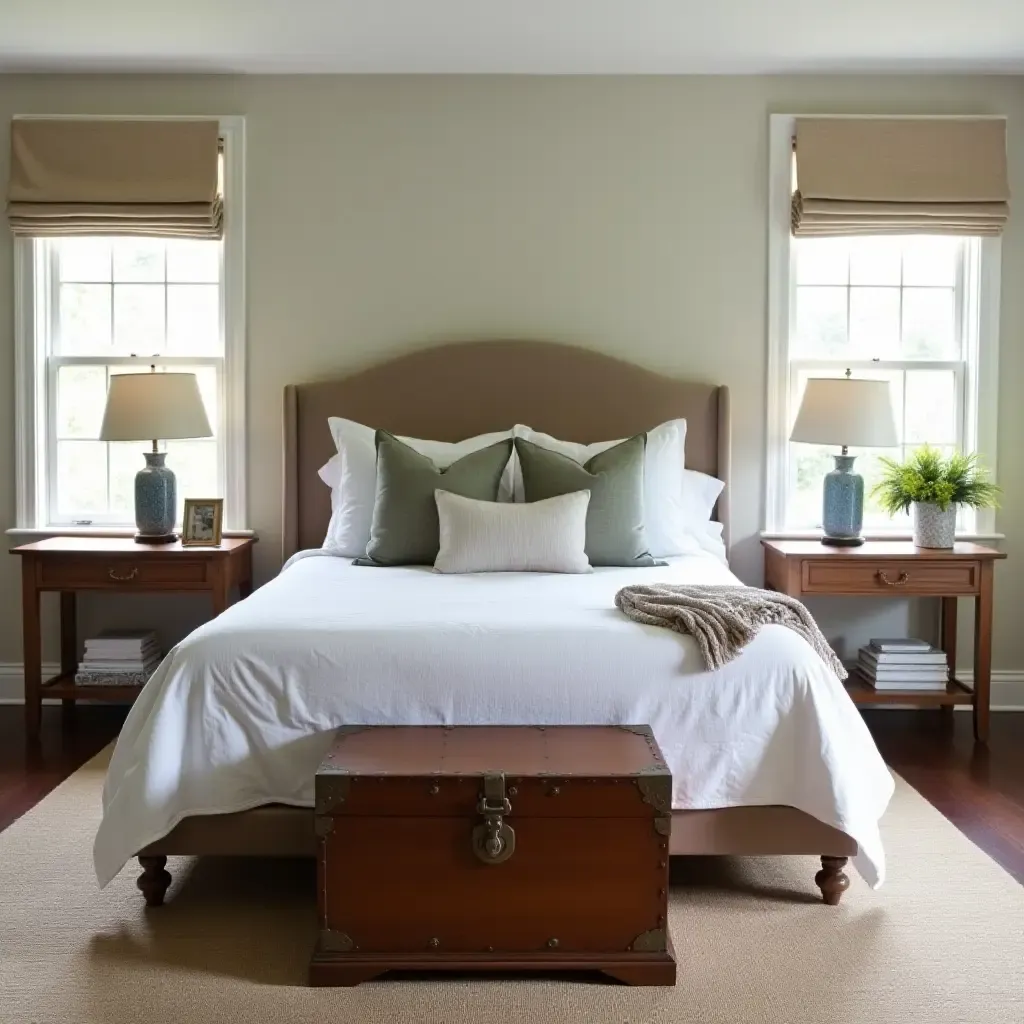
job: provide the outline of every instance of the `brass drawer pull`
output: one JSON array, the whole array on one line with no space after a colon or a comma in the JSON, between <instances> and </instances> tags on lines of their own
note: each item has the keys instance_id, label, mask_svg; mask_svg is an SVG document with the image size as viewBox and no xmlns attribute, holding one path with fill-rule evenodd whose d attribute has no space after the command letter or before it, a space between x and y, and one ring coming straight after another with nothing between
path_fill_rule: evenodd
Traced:
<instances>
[{"instance_id":1,"label":"brass drawer pull","mask_svg":"<svg viewBox=\"0 0 1024 1024\"><path fill-rule=\"evenodd\" d=\"M122 582L132 581L138 574L138 568L134 566L128 574L119 574L112 568L108 570L108 575L111 580Z\"/></svg>"},{"instance_id":2,"label":"brass drawer pull","mask_svg":"<svg viewBox=\"0 0 1024 1024\"><path fill-rule=\"evenodd\" d=\"M876 576L885 586L896 587L905 585L909 580L909 574L905 571L901 572L895 581L889 579L885 571L878 570Z\"/></svg>"}]
</instances>

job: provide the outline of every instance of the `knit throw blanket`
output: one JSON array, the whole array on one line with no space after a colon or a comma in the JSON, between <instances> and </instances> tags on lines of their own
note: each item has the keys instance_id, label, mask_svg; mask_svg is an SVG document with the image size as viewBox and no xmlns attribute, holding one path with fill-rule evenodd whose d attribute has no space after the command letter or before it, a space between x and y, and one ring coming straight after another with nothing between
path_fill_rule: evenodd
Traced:
<instances>
[{"instance_id":1,"label":"knit throw blanket","mask_svg":"<svg viewBox=\"0 0 1024 1024\"><path fill-rule=\"evenodd\" d=\"M782 624L802 636L841 680L847 678L847 672L802 603L794 598L774 592L743 586L713 586L654 584L623 587L615 596L616 606L628 617L640 623L668 628L695 638L708 669L717 669L731 661L756 635L761 626L768 624Z\"/></svg>"}]
</instances>

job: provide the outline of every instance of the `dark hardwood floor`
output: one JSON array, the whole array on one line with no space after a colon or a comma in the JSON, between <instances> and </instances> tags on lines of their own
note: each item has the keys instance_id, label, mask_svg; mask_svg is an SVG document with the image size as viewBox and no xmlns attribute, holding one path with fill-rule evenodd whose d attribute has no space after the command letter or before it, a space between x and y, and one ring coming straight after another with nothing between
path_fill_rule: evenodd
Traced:
<instances>
[{"instance_id":1,"label":"dark hardwood floor","mask_svg":"<svg viewBox=\"0 0 1024 1024\"><path fill-rule=\"evenodd\" d=\"M0 706L0 831L5 828L41 800L54 788L100 750L116 736L127 712L126 708L114 705L87 705L76 708L63 725L61 706L43 707L41 742L37 745L26 744L24 725L24 707L15 705Z\"/></svg>"},{"instance_id":2,"label":"dark hardwood floor","mask_svg":"<svg viewBox=\"0 0 1024 1024\"><path fill-rule=\"evenodd\" d=\"M993 713L990 747L976 747L972 741L970 714L954 714L950 720L933 711L865 711L865 717L887 763L1020 882L1024 885L1024 713ZM25 746L22 707L0 705L0 830L6 828L113 738L123 722L125 709L111 706L82 706L64 722L61 707L44 707L41 745L35 748Z\"/></svg>"},{"instance_id":3,"label":"dark hardwood floor","mask_svg":"<svg viewBox=\"0 0 1024 1024\"><path fill-rule=\"evenodd\" d=\"M989 746L973 744L970 713L953 713L951 722L936 711L874 711L864 712L872 733L887 763L973 841L1024 885L1024 712L994 712Z\"/></svg>"}]
</instances>

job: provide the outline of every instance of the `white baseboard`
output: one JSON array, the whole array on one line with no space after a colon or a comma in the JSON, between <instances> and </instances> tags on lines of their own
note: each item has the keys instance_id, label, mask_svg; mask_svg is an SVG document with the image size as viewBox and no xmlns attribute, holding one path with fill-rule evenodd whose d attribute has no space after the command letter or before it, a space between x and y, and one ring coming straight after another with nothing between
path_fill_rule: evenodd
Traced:
<instances>
[{"instance_id":1,"label":"white baseboard","mask_svg":"<svg viewBox=\"0 0 1024 1024\"><path fill-rule=\"evenodd\" d=\"M1024 670L998 670L992 672L991 695L991 707L993 711L1024 711ZM0 705L24 704L22 667L21 663L0 663ZM59 672L59 664L43 664L43 678L50 678ZM961 671L956 674L964 683L971 685L973 672ZM58 699L46 699L44 703L59 703ZM962 704L956 710L970 710L968 706Z\"/></svg>"},{"instance_id":2,"label":"white baseboard","mask_svg":"<svg viewBox=\"0 0 1024 1024\"><path fill-rule=\"evenodd\" d=\"M0 705L24 704L23 668L21 663L0 663ZM44 679L52 678L60 672L60 666L56 663L43 663L42 670ZM48 698L43 702L50 704L60 704L59 700L55 698Z\"/></svg>"},{"instance_id":3,"label":"white baseboard","mask_svg":"<svg viewBox=\"0 0 1024 1024\"><path fill-rule=\"evenodd\" d=\"M991 711L1024 711L1024 670L993 670L991 680ZM973 685L973 672L968 670L958 670L957 678L968 686ZM955 710L970 711L970 707L966 705L958 705Z\"/></svg>"}]
</instances>

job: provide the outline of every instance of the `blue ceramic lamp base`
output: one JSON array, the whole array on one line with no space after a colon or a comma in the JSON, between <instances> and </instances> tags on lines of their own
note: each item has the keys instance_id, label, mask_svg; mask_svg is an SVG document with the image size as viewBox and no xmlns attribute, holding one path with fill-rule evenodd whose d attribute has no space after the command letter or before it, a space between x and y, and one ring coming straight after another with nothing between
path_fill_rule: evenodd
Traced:
<instances>
[{"instance_id":1,"label":"blue ceramic lamp base","mask_svg":"<svg viewBox=\"0 0 1024 1024\"><path fill-rule=\"evenodd\" d=\"M151 451L145 453L146 466L137 473L135 480L135 511L137 530L135 542L147 544L173 543L177 538L173 531L176 515L176 480L173 471L165 465L166 452Z\"/></svg>"},{"instance_id":2,"label":"blue ceramic lamp base","mask_svg":"<svg viewBox=\"0 0 1024 1024\"><path fill-rule=\"evenodd\" d=\"M864 482L862 477L853 471L855 456L847 455L845 446L841 455L834 456L835 469L825 475L823 494L823 529L822 544L839 547L856 547L865 543L861 533L863 517Z\"/></svg>"}]
</instances>

